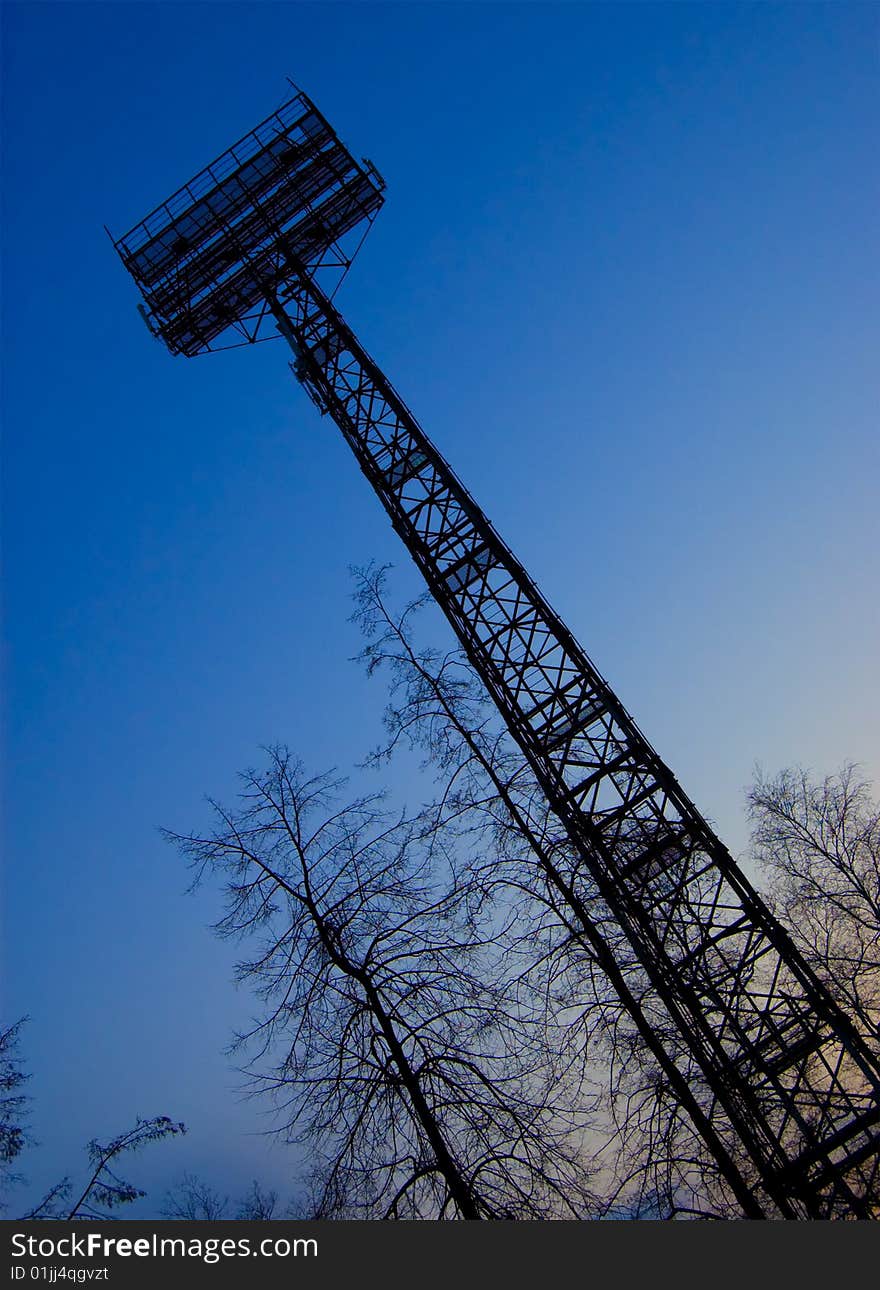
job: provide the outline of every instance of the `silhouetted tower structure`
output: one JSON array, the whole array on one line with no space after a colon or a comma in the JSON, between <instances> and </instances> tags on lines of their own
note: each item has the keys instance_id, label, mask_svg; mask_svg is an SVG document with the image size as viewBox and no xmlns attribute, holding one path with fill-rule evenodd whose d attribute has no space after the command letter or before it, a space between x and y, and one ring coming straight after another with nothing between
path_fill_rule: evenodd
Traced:
<instances>
[{"instance_id":1,"label":"silhouetted tower structure","mask_svg":"<svg viewBox=\"0 0 880 1290\"><path fill-rule=\"evenodd\" d=\"M384 182L370 162L356 162L306 94L297 94L114 244L143 294L143 318L173 354L191 355L282 334L294 352L294 372L322 414L329 414L341 431L537 778L589 882L579 880L576 865L560 885L629 1012L706 1142L744 1213L750 1216L825 1217L876 1216L880 1189L880 1068L875 1054L836 1003L574 638L468 493L327 296L327 273L345 270L383 202ZM676 1033L653 1026L626 986L626 978L589 909L597 894L625 935ZM696 1070L705 1097L695 1098L685 1070Z\"/></svg>"}]
</instances>

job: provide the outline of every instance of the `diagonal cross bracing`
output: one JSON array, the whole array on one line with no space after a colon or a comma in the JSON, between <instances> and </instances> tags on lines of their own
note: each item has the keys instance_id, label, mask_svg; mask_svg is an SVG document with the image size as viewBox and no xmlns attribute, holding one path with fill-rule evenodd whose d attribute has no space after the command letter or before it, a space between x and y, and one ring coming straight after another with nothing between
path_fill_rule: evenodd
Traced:
<instances>
[{"instance_id":1,"label":"diagonal cross bracing","mask_svg":"<svg viewBox=\"0 0 880 1290\"><path fill-rule=\"evenodd\" d=\"M274 297L272 307L298 358L294 367L316 405L335 420L535 773L553 809L680 1031L715 1097L719 1124L733 1132L762 1180L772 1211L818 1217L877 1212L880 1074L873 1055L616 697L416 421L402 400L308 273L291 273L283 305Z\"/></svg>"},{"instance_id":2,"label":"diagonal cross bracing","mask_svg":"<svg viewBox=\"0 0 880 1290\"><path fill-rule=\"evenodd\" d=\"M190 356L231 343L254 343L271 319L295 352L294 371L320 410L336 422L537 778L576 858L572 875L555 871L556 888L583 929L588 944L748 1216L868 1217L880 1213L880 1067L877 1056L829 994L564 624L546 601L319 286L317 275L351 265L346 239L370 225L383 201L384 183L370 161L356 162L310 99L298 93L114 244L144 296L143 317L171 352ZM628 986L628 969L599 928L610 914L652 987L650 1016L661 1006L663 1025L654 1025ZM708 1111L688 1081L698 1080L711 1094Z\"/></svg>"}]
</instances>

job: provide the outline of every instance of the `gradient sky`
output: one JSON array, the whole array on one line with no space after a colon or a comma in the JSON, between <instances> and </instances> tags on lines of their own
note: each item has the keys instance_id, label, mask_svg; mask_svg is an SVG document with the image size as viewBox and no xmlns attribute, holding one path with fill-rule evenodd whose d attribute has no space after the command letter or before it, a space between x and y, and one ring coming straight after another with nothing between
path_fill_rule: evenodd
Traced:
<instances>
[{"instance_id":1,"label":"gradient sky","mask_svg":"<svg viewBox=\"0 0 880 1290\"><path fill-rule=\"evenodd\" d=\"M150 1149L131 1171L154 1195L187 1168L234 1192L255 1175L289 1195L289 1159L258 1134L265 1125L221 1051L252 1002L230 983L235 950L210 936L216 898L184 895L188 878L156 827L199 828L208 818L202 795L228 796L263 744L285 740L317 769L354 763L377 738L383 693L348 661L359 646L349 615L350 563L393 560L402 597L419 588L413 569L342 441L291 379L280 344L192 360L171 359L141 325L134 291L101 226L118 235L287 97L287 74L311 95L355 153L371 156L388 182L387 202L337 302L683 783L738 854L748 842L742 795L756 761L770 771L798 760L824 774L850 758L878 776L877 204L878 6L840 4L5 4L4 433L5 734L4 1016L31 1015L25 1041L35 1097L29 1195L81 1162L81 1143L161 1112L189 1122L189 1138Z\"/></svg>"}]
</instances>

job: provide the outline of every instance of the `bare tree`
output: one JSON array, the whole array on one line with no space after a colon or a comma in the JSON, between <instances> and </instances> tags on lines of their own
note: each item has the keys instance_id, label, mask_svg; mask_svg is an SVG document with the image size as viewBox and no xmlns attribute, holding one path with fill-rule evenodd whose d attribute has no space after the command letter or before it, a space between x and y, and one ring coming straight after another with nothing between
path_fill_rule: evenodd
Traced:
<instances>
[{"instance_id":1,"label":"bare tree","mask_svg":"<svg viewBox=\"0 0 880 1290\"><path fill-rule=\"evenodd\" d=\"M28 1100L22 1089L29 1077L24 1068L18 1051L21 1029L27 1018L21 1018L7 1027L0 1029L0 1212L6 1209L8 1204L3 1194L21 1178L13 1169L14 1164L26 1146L27 1138L25 1123Z\"/></svg>"},{"instance_id":2,"label":"bare tree","mask_svg":"<svg viewBox=\"0 0 880 1290\"><path fill-rule=\"evenodd\" d=\"M191 1221L218 1221L229 1217L229 1198L221 1195L208 1183L191 1173L185 1173L174 1188L167 1193L161 1211L164 1218Z\"/></svg>"},{"instance_id":3,"label":"bare tree","mask_svg":"<svg viewBox=\"0 0 880 1290\"><path fill-rule=\"evenodd\" d=\"M257 1180L253 1180L249 1191L239 1202L236 1213L236 1219L245 1221L268 1221L278 1216L278 1194L273 1190L262 1188Z\"/></svg>"},{"instance_id":4,"label":"bare tree","mask_svg":"<svg viewBox=\"0 0 880 1290\"><path fill-rule=\"evenodd\" d=\"M759 770L747 795L752 827L751 849L766 878L769 901L809 962L873 1042L880 1042L880 804L872 798L870 784L853 764L848 765L818 781L802 768L787 768L768 780Z\"/></svg>"},{"instance_id":5,"label":"bare tree","mask_svg":"<svg viewBox=\"0 0 880 1290\"><path fill-rule=\"evenodd\" d=\"M113 1210L142 1198L147 1194L115 1172L118 1158L138 1151L147 1144L185 1133L185 1126L164 1116L148 1119L138 1118L132 1127L103 1144L94 1139L87 1146L89 1173L82 1188L75 1189L73 1181L66 1177L52 1187L32 1210L21 1216L22 1220L43 1219L106 1219L114 1217Z\"/></svg>"},{"instance_id":6,"label":"bare tree","mask_svg":"<svg viewBox=\"0 0 880 1290\"><path fill-rule=\"evenodd\" d=\"M376 797L358 800L329 818L342 831L316 856L303 847L302 808L308 814L329 785L295 776L282 806L290 759L275 759L273 789L252 774L247 784L264 817L220 814L226 830L210 839L179 839L195 864L234 868L230 912L221 930L244 935L303 900L303 881L323 891L296 928L280 931L262 958L243 964L243 975L261 981L272 1010L247 1038L260 1044L262 1057L295 1034L267 1085L287 1101L289 1135L307 1141L319 1160L307 1213L549 1215L566 1212L560 1179L576 1175L574 1210L620 1215L730 1217L743 1213L743 1190L759 1181L655 994L463 655L415 647L412 627L425 596L397 614L388 606L383 569L358 571L355 619L366 638L359 660L389 683L385 738L367 763L382 768L405 751L415 751L436 782L436 799L412 819L391 820ZM756 784L750 797L756 851L771 882L771 901L813 963L876 1039L878 1010L878 812L863 781L850 769L816 786L795 771ZM527 1152L518 1149L517 1166L530 1180L482 1166L524 1122L540 1123ZM495 1101L490 1137L474 1134L475 1113L486 1118L482 1089L528 1089L527 1099ZM328 964L334 973L334 1004L316 1023L314 996L326 991ZM323 1085L315 1073L344 1048L346 1060ZM478 1081L450 1080L448 1072L461 1069L459 1045ZM279 871L265 847L279 833L285 863ZM409 1155L384 1151L389 1141L406 1141Z\"/></svg>"},{"instance_id":7,"label":"bare tree","mask_svg":"<svg viewBox=\"0 0 880 1290\"><path fill-rule=\"evenodd\" d=\"M565 839L527 765L498 719L465 656L457 649L445 652L415 647L412 622L429 597L422 596L397 614L389 607L384 568L356 569L355 620L367 640L359 656L370 674L385 671L389 686L385 742L371 755L373 764L387 763L403 746L417 750L440 784L439 803L472 835L474 852L485 857L480 878L498 904L516 904L516 942L524 980L554 1022L553 1043L545 1050L545 1060L581 1068L580 1099L600 1097L605 1105L604 1135L593 1121L594 1162L603 1168L606 1212L660 1215L687 1213L718 1217L742 1213L742 1175L749 1168L728 1139L711 1096L578 856Z\"/></svg>"},{"instance_id":8,"label":"bare tree","mask_svg":"<svg viewBox=\"0 0 880 1290\"><path fill-rule=\"evenodd\" d=\"M133 1126L104 1144L94 1139L87 1146L88 1172L80 1188L76 1189L73 1180L66 1176L51 1186L38 1203L19 1219L104 1219L114 1217L113 1210L142 1198L147 1194L115 1172L118 1158L138 1151L147 1144L186 1133L185 1125L164 1116L147 1119L137 1118ZM10 1164L18 1158L29 1140L24 1121L28 1099L20 1090L29 1077L17 1052L21 1028L27 1019L23 1018L0 1032L0 1165L3 1169L0 1179L5 1189L24 1180L9 1170ZM0 1208L8 1208L8 1202L4 1199Z\"/></svg>"},{"instance_id":9,"label":"bare tree","mask_svg":"<svg viewBox=\"0 0 880 1290\"><path fill-rule=\"evenodd\" d=\"M192 1173L185 1173L176 1185L166 1194L161 1211L164 1218L191 1221L219 1221L232 1217L237 1220L254 1221L267 1221L281 1216L278 1212L278 1196L275 1191L262 1188L257 1180L253 1180L250 1189L240 1200L231 1214L229 1196L223 1196L207 1182Z\"/></svg>"},{"instance_id":10,"label":"bare tree","mask_svg":"<svg viewBox=\"0 0 880 1290\"><path fill-rule=\"evenodd\" d=\"M533 1020L522 1008L497 952L504 932L487 912L486 894L456 853L462 836L433 809L411 817L390 815L381 796L370 794L339 804L343 783L328 776L309 778L284 749L273 749L267 770L245 772L239 805L233 812L214 804L216 828L209 836L168 834L194 866L197 881L213 871L227 878L227 910L217 929L223 935L260 939L257 955L240 964L239 977L253 984L267 1011L237 1043L249 1046L254 1088L273 1092L286 1140L307 1146L313 1166L311 1216L508 1218L587 1215L593 1202L575 1140L583 1115L553 1099L553 1073L548 1071Z\"/></svg>"},{"instance_id":11,"label":"bare tree","mask_svg":"<svg viewBox=\"0 0 880 1290\"><path fill-rule=\"evenodd\" d=\"M511 863L493 866L494 881L528 887L567 933L536 967L555 983L554 1006L577 999L581 1006L579 1041L590 1055L592 1089L604 1075L610 1133L594 1159L609 1161L606 1201L609 1212L726 1217L739 1213L738 1200L696 1124L711 1125L723 1143L725 1127L711 1096L677 1038L589 883L541 815L541 799L520 759L506 745L460 652L416 651L409 630L418 601L396 617L386 603L381 571L360 572L356 618L370 639L361 656L370 670L390 669L392 699L385 713L389 739L374 756L387 758L403 740L424 750L426 760L450 785L443 795L462 811L494 813L496 851ZM817 783L801 770L783 771L771 781L758 777L749 797L755 852L769 880L768 901L816 969L876 1044L880 1038L880 809L855 767L849 766ZM740 1176L758 1182L754 1168L728 1136L726 1146ZM546 879L542 892L522 877L528 850ZM674 1056L675 1078L640 1021L640 1015Z\"/></svg>"}]
</instances>

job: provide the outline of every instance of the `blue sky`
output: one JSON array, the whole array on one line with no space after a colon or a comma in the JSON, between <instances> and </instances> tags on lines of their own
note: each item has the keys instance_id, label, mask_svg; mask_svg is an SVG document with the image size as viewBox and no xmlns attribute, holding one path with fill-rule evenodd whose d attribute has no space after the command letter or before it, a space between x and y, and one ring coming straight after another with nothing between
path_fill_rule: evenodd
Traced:
<instances>
[{"instance_id":1,"label":"blue sky","mask_svg":"<svg viewBox=\"0 0 880 1290\"><path fill-rule=\"evenodd\" d=\"M350 563L393 560L402 597L418 589L414 572L339 436L291 380L280 344L189 361L170 358L147 334L135 311L137 297L101 226L119 234L285 98L289 74L313 97L355 153L371 156L388 182L387 203L338 299L350 321L694 798L738 854L748 841L741 795L757 760L770 771L797 760L823 773L852 758L878 776L877 233L878 8L869 4L5 4L4 331L4 1015L31 1014L26 1040L35 1100L32 1190L76 1166L80 1143L160 1111L188 1121L191 1135L141 1158L136 1178L155 1191L188 1168L233 1191L255 1174L289 1194L289 1159L261 1139L258 1107L241 1101L223 1047L252 1004L230 981L235 951L206 930L218 907L210 893L188 898L181 863L156 830L204 824L204 793L227 797L261 745L284 739L318 769L355 762L376 739L383 694L351 665Z\"/></svg>"}]
</instances>

